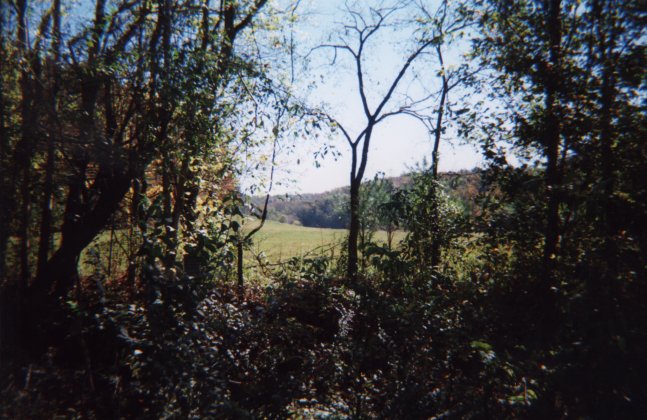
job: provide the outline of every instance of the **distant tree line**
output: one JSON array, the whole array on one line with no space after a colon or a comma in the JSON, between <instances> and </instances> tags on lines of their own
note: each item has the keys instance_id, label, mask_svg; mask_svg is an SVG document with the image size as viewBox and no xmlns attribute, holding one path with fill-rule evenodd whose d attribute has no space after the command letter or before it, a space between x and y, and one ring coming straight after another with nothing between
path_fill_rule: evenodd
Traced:
<instances>
[{"instance_id":1,"label":"distant tree line","mask_svg":"<svg viewBox=\"0 0 647 420\"><path fill-rule=\"evenodd\" d=\"M289 224L298 224L308 227L315 227L341 229L347 229L349 225L347 203L349 193L347 187L317 194L301 194L282 196L271 196L268 208L268 219ZM466 215L475 216L481 211L477 198L481 192L481 170L476 169L469 171L439 173L439 181L451 200L455 201ZM399 177L387 178L379 178L365 182L365 201L373 200L372 206L376 208L388 204L399 190L405 190L411 187L411 175L404 175ZM381 196L371 190L373 185L380 182L391 185ZM256 207L261 207L263 203L262 198L252 198L251 203ZM384 229L383 225L378 229Z\"/></svg>"}]
</instances>

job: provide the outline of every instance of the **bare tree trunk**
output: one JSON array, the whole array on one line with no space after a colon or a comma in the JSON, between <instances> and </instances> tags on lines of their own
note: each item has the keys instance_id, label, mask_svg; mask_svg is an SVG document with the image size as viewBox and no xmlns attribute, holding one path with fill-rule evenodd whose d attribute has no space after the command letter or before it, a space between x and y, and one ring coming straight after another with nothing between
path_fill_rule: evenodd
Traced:
<instances>
[{"instance_id":1,"label":"bare tree trunk","mask_svg":"<svg viewBox=\"0 0 647 420\"><path fill-rule=\"evenodd\" d=\"M361 156L358 163L357 156L357 148L359 143L355 143L353 147L350 193L350 222L348 252L348 259L347 276L353 281L357 280L358 268L358 242L360 226L360 190L368 159L368 156L372 134L376 121L375 117L370 115L364 136L364 141L362 147ZM397 83L394 83L393 88ZM385 103L386 99L382 102Z\"/></svg>"},{"instance_id":2,"label":"bare tree trunk","mask_svg":"<svg viewBox=\"0 0 647 420\"><path fill-rule=\"evenodd\" d=\"M164 66L160 69L162 102L159 111L159 121L160 125L158 143L163 149L162 175L163 179L163 224L165 228L168 249L163 261L166 268L171 268L175 262L175 240L177 236L173 226L173 189L174 183L177 191L177 185L181 180L175 183L173 181L177 176L174 162L167 150L168 145L169 127L172 115L173 102L169 77L170 73L171 59L170 52L172 14L170 0L162 0L159 11L159 18L161 22L162 34L162 55ZM177 199L175 205L177 206Z\"/></svg>"},{"instance_id":3,"label":"bare tree trunk","mask_svg":"<svg viewBox=\"0 0 647 420\"><path fill-rule=\"evenodd\" d=\"M81 147L73 151L77 172L70 180L62 230L61 246L47 262L43 264L34 282L32 290L35 295L42 295L51 292L55 286L57 296L62 296L70 289L78 277L77 269L79 256L82 251L100 231L107 221L101 226L96 225L97 220L102 218L93 219L107 210L113 208L107 201L112 194L101 194L103 190L112 187L104 178L111 172L104 164L100 169L96 179L95 184L101 192L93 209L87 207L91 204L84 200L83 193L87 191L86 183L89 158L87 148ZM79 142L88 146L98 154L105 150L101 139L96 135L95 112L100 83L97 75L88 73L82 76L81 85L81 109ZM96 59L100 46L100 38L103 31L105 0L97 0L95 7L95 15L92 33L92 43L88 51L88 60L91 64ZM106 205L105 209L98 208L101 205ZM113 164L109 158L107 165ZM115 184L116 192L120 189Z\"/></svg>"},{"instance_id":4,"label":"bare tree trunk","mask_svg":"<svg viewBox=\"0 0 647 420\"><path fill-rule=\"evenodd\" d=\"M124 172L110 176L100 171L98 175L101 192L97 201L92 209L83 208L82 212L84 216L79 219L73 217L67 220L62 233L62 244L47 263L42 275L36 278L34 285L36 293L49 293L54 286L55 296L64 296L74 284L75 280L78 276L77 271L78 260L81 253L104 228L118 207L121 201L129 189L132 178L128 172ZM72 209L77 205L73 203L67 208Z\"/></svg>"},{"instance_id":5,"label":"bare tree trunk","mask_svg":"<svg viewBox=\"0 0 647 420\"><path fill-rule=\"evenodd\" d=\"M602 166L602 173L604 185L605 257L608 267L609 275L608 282L612 282L617 270L617 250L615 237L618 230L618 219L613 195L616 187L614 153L613 149L614 133L612 120L615 97L616 81L613 68L617 65L613 52L616 47L616 40L615 31L612 29L608 40L605 32L599 27L606 24L601 20L614 18L605 16L605 12L600 4L596 17L599 21L598 37L601 44L601 56L603 68L602 73L600 123L600 138Z\"/></svg>"},{"instance_id":6,"label":"bare tree trunk","mask_svg":"<svg viewBox=\"0 0 647 420\"><path fill-rule=\"evenodd\" d=\"M432 177L434 181L438 180L439 152L439 148L442 132L444 111L447 94L447 90L448 86L444 76L443 77L443 85L441 93L440 103L437 110L437 117L436 126L434 132L434 143L432 155Z\"/></svg>"},{"instance_id":7,"label":"bare tree trunk","mask_svg":"<svg viewBox=\"0 0 647 420\"><path fill-rule=\"evenodd\" d=\"M41 219L37 269L37 276L41 275L49 256L52 231L52 209L53 175L55 163L55 141L60 138L59 133L60 128L58 123L57 112L57 98L59 86L59 73L58 69L60 57L61 34L60 30L61 20L60 0L54 0L53 9L53 24L52 57L49 63L50 69L51 82L49 100L50 98L49 111L49 126L47 144L47 154L45 168L45 176L41 206Z\"/></svg>"},{"instance_id":8,"label":"bare tree trunk","mask_svg":"<svg viewBox=\"0 0 647 420\"><path fill-rule=\"evenodd\" d=\"M390 252L392 249L394 234L394 230L390 225L387 229L387 246Z\"/></svg>"},{"instance_id":9,"label":"bare tree trunk","mask_svg":"<svg viewBox=\"0 0 647 420\"><path fill-rule=\"evenodd\" d=\"M620 285L617 278L619 269L619 261L617 235L620 223L614 197L616 186L615 160L613 142L616 135L613 124L613 114L616 98L616 81L615 68L617 64L617 57L613 57L617 42L615 24L613 14L603 6L614 8L613 2L595 2L593 10L597 25L597 32L599 47L599 57L602 70L600 92L599 145L601 154L601 171L603 186L603 195L601 206L602 226L600 226L604 236L603 251L605 270L597 276L592 276L589 287L592 295L594 307L600 308L595 315L598 319L598 325L602 326L599 331L605 335L609 330L617 328L617 314L613 308Z\"/></svg>"},{"instance_id":10,"label":"bare tree trunk","mask_svg":"<svg viewBox=\"0 0 647 420\"><path fill-rule=\"evenodd\" d=\"M433 235L430 252L431 267L437 267L440 262L441 253L440 244L440 220L437 185L438 178L439 156L439 149L443 126L443 120L446 100L449 88L445 72L442 52L440 46L436 46L437 52L442 71L442 87L440 101L437 111L437 118L434 135L434 143L432 155L432 181L435 185L432 185L432 213Z\"/></svg>"},{"instance_id":11,"label":"bare tree trunk","mask_svg":"<svg viewBox=\"0 0 647 420\"><path fill-rule=\"evenodd\" d=\"M350 189L350 221L349 232L348 255L348 261L347 274L350 279L356 279L358 268L358 245L360 226L360 219L359 209L360 205L359 200L359 192L361 181L356 179L354 179L351 184Z\"/></svg>"},{"instance_id":12,"label":"bare tree trunk","mask_svg":"<svg viewBox=\"0 0 647 420\"><path fill-rule=\"evenodd\" d=\"M33 101L32 82L30 74L32 61L27 42L27 6L27 0L20 0L17 2L18 8L18 46L20 53L20 58L25 62L21 68L20 82L22 99L21 108L21 138L16 150L16 173L21 173L20 186L21 212L18 231L20 239L19 251L20 271L20 287L25 290L31 276L29 260L29 234L31 190L31 165L33 153L32 143L33 139Z\"/></svg>"},{"instance_id":13,"label":"bare tree trunk","mask_svg":"<svg viewBox=\"0 0 647 420\"><path fill-rule=\"evenodd\" d=\"M30 236L29 229L31 205L30 207L31 195L31 174L30 169L26 166L22 169L21 190L21 200L19 229L18 233L20 238L19 252L20 268L20 275L21 287L27 288L31 274L29 258L30 242Z\"/></svg>"},{"instance_id":14,"label":"bare tree trunk","mask_svg":"<svg viewBox=\"0 0 647 420\"><path fill-rule=\"evenodd\" d=\"M550 0L548 6L547 27L550 44L549 51L549 62L550 68L547 75L545 85L545 112L544 141L546 160L546 185L548 200L546 220L545 240L543 254L544 263L548 271L551 272L557 252L560 221L559 217L560 195L560 183L559 156L561 129L558 113L558 102L559 82L561 63L561 42L562 36L560 11L561 13L561 0Z\"/></svg>"}]
</instances>

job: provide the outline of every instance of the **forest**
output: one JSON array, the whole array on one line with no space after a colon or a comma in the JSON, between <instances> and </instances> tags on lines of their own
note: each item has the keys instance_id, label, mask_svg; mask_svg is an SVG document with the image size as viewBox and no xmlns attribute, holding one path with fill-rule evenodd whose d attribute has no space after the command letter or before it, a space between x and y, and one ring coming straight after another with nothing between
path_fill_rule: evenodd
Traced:
<instances>
[{"instance_id":1,"label":"forest","mask_svg":"<svg viewBox=\"0 0 647 420\"><path fill-rule=\"evenodd\" d=\"M313 25L324 2L296 0L2 0L0 8L0 418L26 418L541 418L632 419L647 414L647 76L646 72L647 6L640 0L414 0L334 2L331 22ZM340 252L297 255L275 262L254 254L257 277L249 278L250 253L267 219L346 229ZM284 156L298 156L304 143L311 145L317 166L326 159L347 159L348 186L307 205L292 196L280 201L273 194ZM375 146L391 120L403 120L425 131L431 151L416 168L400 183L371 173ZM482 153L482 166L454 175L442 172L444 144L471 144ZM323 94L342 96L351 112L328 105Z\"/></svg>"}]
</instances>

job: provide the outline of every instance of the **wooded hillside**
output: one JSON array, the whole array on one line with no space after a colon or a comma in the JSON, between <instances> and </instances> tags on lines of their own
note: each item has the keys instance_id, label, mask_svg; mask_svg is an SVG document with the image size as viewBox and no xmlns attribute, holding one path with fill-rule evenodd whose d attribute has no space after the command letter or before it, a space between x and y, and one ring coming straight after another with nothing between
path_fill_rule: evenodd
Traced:
<instances>
[{"instance_id":1,"label":"wooded hillside","mask_svg":"<svg viewBox=\"0 0 647 420\"><path fill-rule=\"evenodd\" d=\"M347 188L340 188L323 193L271 196L268 203L268 219L284 223L297 224L309 227L336 228L347 228L349 223L347 205L349 192ZM479 196L482 192L483 184L481 177L481 170L474 169L470 171L439 173L439 181L448 198L458 204L466 214L474 216L479 213ZM402 175L383 179L378 177L378 182L385 182L390 184L394 190L405 190L411 187L411 175ZM264 197L254 197L250 201L254 207L261 208L264 204ZM387 204L389 197L384 197L379 205ZM367 181L368 189L373 181Z\"/></svg>"}]
</instances>

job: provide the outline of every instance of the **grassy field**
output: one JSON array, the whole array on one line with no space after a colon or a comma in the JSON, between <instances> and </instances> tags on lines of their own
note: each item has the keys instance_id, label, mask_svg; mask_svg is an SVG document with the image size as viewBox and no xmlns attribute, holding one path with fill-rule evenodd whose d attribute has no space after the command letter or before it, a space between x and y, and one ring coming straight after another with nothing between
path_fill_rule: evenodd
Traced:
<instances>
[{"instance_id":1,"label":"grassy field","mask_svg":"<svg viewBox=\"0 0 647 420\"><path fill-rule=\"evenodd\" d=\"M268 281L266 274L255 259L254 255L263 255L265 261L271 264L285 262L292 257L299 257L327 255L334 261L343 251L342 247L348 233L346 229L313 228L270 221L266 221L262 229L253 236L252 252L246 251L245 256L245 282L266 285ZM386 232L380 231L375 234L374 239L386 243L387 236ZM404 236L404 232L395 232L394 243L399 243ZM249 222L245 228L251 230L258 222Z\"/></svg>"},{"instance_id":2,"label":"grassy field","mask_svg":"<svg viewBox=\"0 0 647 420\"><path fill-rule=\"evenodd\" d=\"M347 229L333 229L306 227L270 221L266 221L265 225L253 238L253 249L256 254L263 252L270 261L278 262L290 258L303 256L311 253L324 252L335 255L339 254L340 247L347 234ZM385 231L378 231L375 236L376 241L386 242L387 235ZM397 244L404 236L404 232L396 232L394 240ZM252 229L255 225L250 223L247 229Z\"/></svg>"},{"instance_id":3,"label":"grassy field","mask_svg":"<svg viewBox=\"0 0 647 420\"><path fill-rule=\"evenodd\" d=\"M346 229L330 229L306 227L281 223L273 221L266 221L265 225L253 238L253 249L256 254L263 252L270 261L279 261L297 256L301 256L324 249L337 253L340 245L347 234Z\"/></svg>"}]
</instances>

